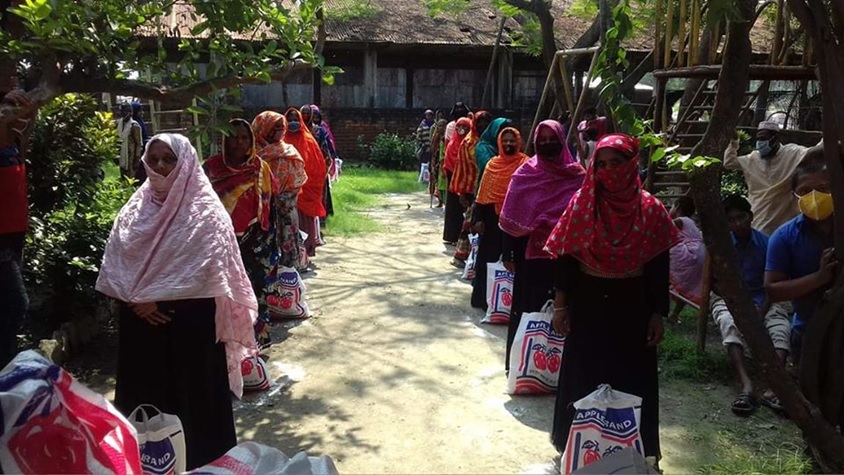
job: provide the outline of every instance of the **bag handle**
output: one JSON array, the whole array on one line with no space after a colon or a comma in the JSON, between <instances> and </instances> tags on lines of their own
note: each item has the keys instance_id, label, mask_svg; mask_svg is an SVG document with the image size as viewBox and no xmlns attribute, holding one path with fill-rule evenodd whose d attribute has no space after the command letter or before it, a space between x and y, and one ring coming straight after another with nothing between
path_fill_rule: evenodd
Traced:
<instances>
[{"instance_id":1,"label":"bag handle","mask_svg":"<svg viewBox=\"0 0 844 475\"><path fill-rule=\"evenodd\" d=\"M149 416L144 408L149 408L154 409L157 414L163 414L156 406L149 404L141 404L132 411L128 417L129 421L134 423L138 422L137 416L141 415L141 422L145 429L149 420Z\"/></svg>"},{"instance_id":2,"label":"bag handle","mask_svg":"<svg viewBox=\"0 0 844 475\"><path fill-rule=\"evenodd\" d=\"M553 315L555 306L555 302L553 299L549 299L546 303L542 308L541 311L547 314L549 314Z\"/></svg>"}]
</instances>

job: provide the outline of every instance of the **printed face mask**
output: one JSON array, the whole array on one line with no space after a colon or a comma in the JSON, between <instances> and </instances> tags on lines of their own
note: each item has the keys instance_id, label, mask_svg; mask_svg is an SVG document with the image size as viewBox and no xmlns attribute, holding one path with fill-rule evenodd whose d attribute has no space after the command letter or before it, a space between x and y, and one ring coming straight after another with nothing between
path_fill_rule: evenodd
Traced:
<instances>
[{"instance_id":1,"label":"printed face mask","mask_svg":"<svg viewBox=\"0 0 844 475\"><path fill-rule=\"evenodd\" d=\"M301 127L301 123L297 121L290 121L288 124L288 130L291 132L297 132L299 131Z\"/></svg>"},{"instance_id":2,"label":"printed face mask","mask_svg":"<svg viewBox=\"0 0 844 475\"><path fill-rule=\"evenodd\" d=\"M539 156L544 159L549 160L556 160L562 152L562 144L553 142L549 143L537 143L536 147L536 151Z\"/></svg>"},{"instance_id":3,"label":"printed face mask","mask_svg":"<svg viewBox=\"0 0 844 475\"><path fill-rule=\"evenodd\" d=\"M825 193L814 190L799 198L798 204L800 210L806 217L815 221L822 221L830 217L833 213L834 209L832 195L828 193Z\"/></svg>"}]
</instances>

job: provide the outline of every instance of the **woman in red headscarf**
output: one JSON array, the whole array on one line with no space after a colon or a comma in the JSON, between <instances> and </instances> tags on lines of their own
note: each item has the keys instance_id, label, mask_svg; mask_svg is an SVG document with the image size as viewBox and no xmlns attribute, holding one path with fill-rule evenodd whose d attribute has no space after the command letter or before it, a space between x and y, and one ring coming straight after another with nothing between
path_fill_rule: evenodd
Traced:
<instances>
[{"instance_id":1,"label":"woman in red headscarf","mask_svg":"<svg viewBox=\"0 0 844 475\"><path fill-rule=\"evenodd\" d=\"M643 189L640 182L638 140L623 134L606 135L598 141L581 189L572 198L547 242L545 249L559 256L553 326L559 332L567 336L565 354L560 376L552 436L552 441L559 452L565 451L574 412L573 403L591 393L601 384L608 384L614 389L642 397L641 424L640 428L645 455L658 461L660 454L658 427L659 402L656 347L663 338L663 317L667 315L669 304L669 249L679 241L677 230L662 203Z\"/></svg>"},{"instance_id":2,"label":"woman in red headscarf","mask_svg":"<svg viewBox=\"0 0 844 475\"><path fill-rule=\"evenodd\" d=\"M522 144L521 135L517 129L507 126L497 136L498 154L487 163L479 186L476 200L473 209L473 217L472 221L474 229L479 235L478 249L471 301L473 307L486 309L487 264L498 261L502 254L502 233L499 227L499 218L511 179L518 168L530 158L521 152Z\"/></svg>"},{"instance_id":3,"label":"woman in red headscarf","mask_svg":"<svg viewBox=\"0 0 844 475\"><path fill-rule=\"evenodd\" d=\"M449 186L449 191L458 196L465 217L454 254L455 265L462 265L469 255L470 247L468 236L471 230L472 205L477 186L478 176L478 168L475 156L475 149L481 135L492 120L492 115L485 111L479 111L473 116L471 130L462 141L458 149L458 155L452 180Z\"/></svg>"},{"instance_id":4,"label":"woman in red headscarf","mask_svg":"<svg viewBox=\"0 0 844 475\"><path fill-rule=\"evenodd\" d=\"M289 108L285 114L289 126L283 139L296 148L304 161L306 174L308 178L302 187L298 198L299 226L308 236L304 243L304 250L308 257L315 257L315 250L318 244L320 228L319 219L326 216L323 198L327 167L325 158L319 145L311 132L308 124L304 122L301 112L294 108Z\"/></svg>"},{"instance_id":5,"label":"woman in red headscarf","mask_svg":"<svg viewBox=\"0 0 844 475\"><path fill-rule=\"evenodd\" d=\"M450 189L450 185L453 179L458 160L460 145L469 133L472 125L471 119L464 117L457 120L455 130L446 147L443 163L443 167L447 180L447 189L443 237L443 241L448 245L455 245L459 237L464 217L464 209L460 202L459 195L455 193Z\"/></svg>"}]
</instances>

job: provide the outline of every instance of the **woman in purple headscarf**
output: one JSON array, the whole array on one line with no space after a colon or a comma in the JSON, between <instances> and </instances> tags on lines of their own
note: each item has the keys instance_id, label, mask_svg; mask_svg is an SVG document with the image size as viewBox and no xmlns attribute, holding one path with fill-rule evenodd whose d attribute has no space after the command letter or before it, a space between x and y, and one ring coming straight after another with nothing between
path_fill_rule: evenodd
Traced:
<instances>
[{"instance_id":1,"label":"woman in purple headscarf","mask_svg":"<svg viewBox=\"0 0 844 475\"><path fill-rule=\"evenodd\" d=\"M510 350L523 312L538 312L548 300L554 297L554 256L543 250L547 239L575 192L580 188L586 172L565 146L565 133L561 124L553 119L540 122L535 132L534 140L536 155L520 167L512 177L499 219L499 225L503 232L503 259L505 267L515 274L512 309L506 349L505 369L509 369Z\"/></svg>"}]
</instances>

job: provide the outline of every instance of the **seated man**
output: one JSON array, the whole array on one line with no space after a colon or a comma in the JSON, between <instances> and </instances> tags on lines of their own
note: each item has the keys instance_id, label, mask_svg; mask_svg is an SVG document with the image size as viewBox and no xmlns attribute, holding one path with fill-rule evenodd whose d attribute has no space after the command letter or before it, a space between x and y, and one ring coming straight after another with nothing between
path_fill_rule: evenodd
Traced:
<instances>
[{"instance_id":1,"label":"seated man","mask_svg":"<svg viewBox=\"0 0 844 475\"><path fill-rule=\"evenodd\" d=\"M742 280L749 290L760 315L764 315L764 322L780 360L784 365L789 354L791 327L789 320L792 307L787 303L767 304L764 282L766 257L769 239L767 235L751 227L753 216L750 203L740 195L731 195L723 201L733 242L736 248L740 264ZM713 292L711 296L711 313L719 329L731 363L741 384L741 392L732 405L731 409L736 415L747 416L753 413L757 407L752 380L748 374L744 359L744 342L731 314L722 298ZM781 404L770 389L762 394L761 403L776 410L782 410Z\"/></svg>"},{"instance_id":2,"label":"seated man","mask_svg":"<svg viewBox=\"0 0 844 475\"><path fill-rule=\"evenodd\" d=\"M833 251L834 240L833 231L833 203L830 191L831 185L828 173L824 165L816 162L806 162L798 167L792 178L792 186L801 214L781 226L770 238L766 262L765 285L769 300L773 302L793 301L794 310L791 340L791 356L794 363L799 365L805 328L814 313L822 294L831 285L837 266Z\"/></svg>"}]
</instances>

